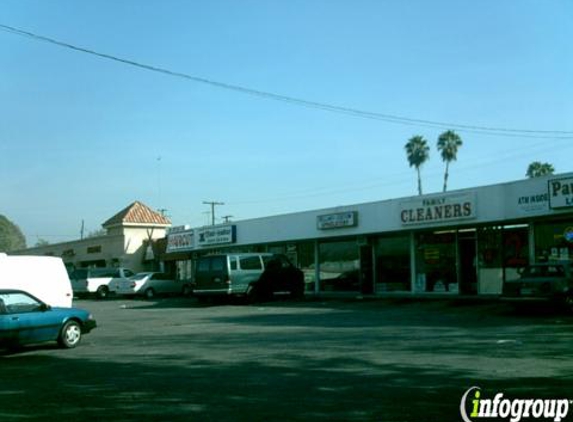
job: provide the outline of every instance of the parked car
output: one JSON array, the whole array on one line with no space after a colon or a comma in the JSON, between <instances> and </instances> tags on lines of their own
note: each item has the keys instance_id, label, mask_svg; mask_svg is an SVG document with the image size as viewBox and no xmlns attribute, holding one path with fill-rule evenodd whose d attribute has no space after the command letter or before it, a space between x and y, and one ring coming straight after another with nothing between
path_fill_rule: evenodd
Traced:
<instances>
[{"instance_id":1,"label":"parked car","mask_svg":"<svg viewBox=\"0 0 573 422\"><path fill-rule=\"evenodd\" d=\"M144 296L149 299L153 298L157 295L176 294L189 295L191 292L191 285L188 281L177 280L168 274L157 272L141 272L127 279L122 279L114 286L114 290L117 294L121 295L138 296L136 295Z\"/></svg>"},{"instance_id":2,"label":"parked car","mask_svg":"<svg viewBox=\"0 0 573 422\"><path fill-rule=\"evenodd\" d=\"M0 252L0 289L14 289L23 290L29 292L51 306L72 308L73 293L69 278L65 267L61 258L57 257L39 256L10 256Z\"/></svg>"},{"instance_id":3,"label":"parked car","mask_svg":"<svg viewBox=\"0 0 573 422\"><path fill-rule=\"evenodd\" d=\"M75 295L80 296L86 296L93 295L99 299L104 299L108 297L110 293L114 293L118 283L134 275L134 272L128 269L119 267L121 268L100 268L78 269L74 270L70 276L73 290Z\"/></svg>"},{"instance_id":4,"label":"parked car","mask_svg":"<svg viewBox=\"0 0 573 422\"><path fill-rule=\"evenodd\" d=\"M0 345L11 347L28 344L57 341L62 348L74 348L79 344L83 334L87 334L96 327L96 322L92 315L87 311L75 308L60 308L52 307L28 293L20 290L0 289Z\"/></svg>"},{"instance_id":5,"label":"parked car","mask_svg":"<svg viewBox=\"0 0 573 422\"><path fill-rule=\"evenodd\" d=\"M193 294L200 298L211 296L245 296L252 301L268 299L276 295L288 295L297 299L304 295L304 276L301 270L293 266L285 255L266 253L244 253L242 254L223 254L200 257L196 263Z\"/></svg>"},{"instance_id":6,"label":"parked car","mask_svg":"<svg viewBox=\"0 0 573 422\"><path fill-rule=\"evenodd\" d=\"M508 297L515 298L519 297L524 298L539 298L558 301L565 303L569 308L573 309L573 271L571 265L567 264L546 263L529 265L520 270L520 278L516 280L509 280L504 283L503 290L503 296Z\"/></svg>"}]
</instances>

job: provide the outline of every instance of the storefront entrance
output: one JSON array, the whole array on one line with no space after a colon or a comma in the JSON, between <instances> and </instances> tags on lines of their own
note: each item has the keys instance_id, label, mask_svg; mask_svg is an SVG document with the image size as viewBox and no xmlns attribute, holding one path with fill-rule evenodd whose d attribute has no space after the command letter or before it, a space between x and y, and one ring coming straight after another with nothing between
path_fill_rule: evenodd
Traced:
<instances>
[{"instance_id":1,"label":"storefront entrance","mask_svg":"<svg viewBox=\"0 0 573 422\"><path fill-rule=\"evenodd\" d=\"M477 294L478 290L477 267L476 268L477 261L476 232L475 231L463 232L458 232L458 239L459 263L459 279L460 293L467 295Z\"/></svg>"},{"instance_id":2,"label":"storefront entrance","mask_svg":"<svg viewBox=\"0 0 573 422\"><path fill-rule=\"evenodd\" d=\"M427 232L419 234L416 241L416 268L417 276L415 285L418 292L462 294L470 295L478 293L477 256L477 235L474 229L434 232Z\"/></svg>"},{"instance_id":3,"label":"storefront entrance","mask_svg":"<svg viewBox=\"0 0 573 422\"><path fill-rule=\"evenodd\" d=\"M360 248L360 285L362 294L370 294L374 293L374 282L373 259L373 247L370 245L361 245Z\"/></svg>"}]
</instances>

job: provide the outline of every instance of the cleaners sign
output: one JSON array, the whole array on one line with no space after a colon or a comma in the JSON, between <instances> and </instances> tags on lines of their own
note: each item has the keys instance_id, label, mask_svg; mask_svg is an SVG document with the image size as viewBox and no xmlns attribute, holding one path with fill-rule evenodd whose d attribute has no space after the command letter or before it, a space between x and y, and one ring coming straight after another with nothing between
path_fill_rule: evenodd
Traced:
<instances>
[{"instance_id":1,"label":"cleaners sign","mask_svg":"<svg viewBox=\"0 0 573 422\"><path fill-rule=\"evenodd\" d=\"M573 178L565 178L563 179L549 180L548 184L549 194L549 202L551 208L558 208L573 207Z\"/></svg>"},{"instance_id":2,"label":"cleaners sign","mask_svg":"<svg viewBox=\"0 0 573 422\"><path fill-rule=\"evenodd\" d=\"M406 202L400 203L400 217L402 225L441 223L476 218L475 194L464 194L462 195L439 196L423 198Z\"/></svg>"}]
</instances>

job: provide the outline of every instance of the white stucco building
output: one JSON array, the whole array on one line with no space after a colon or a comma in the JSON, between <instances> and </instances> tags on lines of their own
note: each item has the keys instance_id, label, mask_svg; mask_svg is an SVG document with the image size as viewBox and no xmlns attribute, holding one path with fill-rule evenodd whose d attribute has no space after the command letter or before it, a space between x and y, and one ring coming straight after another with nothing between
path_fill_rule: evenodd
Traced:
<instances>
[{"instance_id":1,"label":"white stucco building","mask_svg":"<svg viewBox=\"0 0 573 422\"><path fill-rule=\"evenodd\" d=\"M394 292L410 292L414 294L500 294L504 280L517 277L517 270L528 263L542 261L569 261L573 259L573 173L552 176L448 192L344 206L235 222L231 224L195 228L181 227L172 229L168 235L167 252L162 258L168 266L176 267L181 278L191 278L194 259L198 256L217 251L268 251L285 253L306 273L307 291L354 291L366 294L390 294Z\"/></svg>"},{"instance_id":2,"label":"white stucco building","mask_svg":"<svg viewBox=\"0 0 573 422\"><path fill-rule=\"evenodd\" d=\"M30 248L16 252L22 255L48 255L62 257L67 268L106 267L126 267L135 272L152 269L156 264L151 246L151 242L165 237L167 228L171 225L170 221L162 215L139 201L135 201L103 223L102 227L106 230L106 235Z\"/></svg>"}]
</instances>

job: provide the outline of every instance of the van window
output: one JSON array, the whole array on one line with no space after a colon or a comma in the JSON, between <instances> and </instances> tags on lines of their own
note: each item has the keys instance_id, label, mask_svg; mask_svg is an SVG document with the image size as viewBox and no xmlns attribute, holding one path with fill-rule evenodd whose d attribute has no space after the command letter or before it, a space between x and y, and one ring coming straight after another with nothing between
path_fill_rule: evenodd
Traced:
<instances>
[{"instance_id":1,"label":"van window","mask_svg":"<svg viewBox=\"0 0 573 422\"><path fill-rule=\"evenodd\" d=\"M253 256L249 257L242 257L238 260L240 260L240 266L242 270L262 270L262 264L260 259L259 256Z\"/></svg>"},{"instance_id":2,"label":"van window","mask_svg":"<svg viewBox=\"0 0 573 422\"><path fill-rule=\"evenodd\" d=\"M233 270L237 270L238 266L236 257L231 257L229 258L230 264L230 269Z\"/></svg>"},{"instance_id":3,"label":"van window","mask_svg":"<svg viewBox=\"0 0 573 422\"><path fill-rule=\"evenodd\" d=\"M198 262L197 268L197 272L208 272L210 267L210 259L208 258L204 258L206 259L200 259Z\"/></svg>"},{"instance_id":4,"label":"van window","mask_svg":"<svg viewBox=\"0 0 573 422\"><path fill-rule=\"evenodd\" d=\"M213 257L211 261L211 270L216 272L217 271L221 271L225 269L226 265L226 257Z\"/></svg>"}]
</instances>

